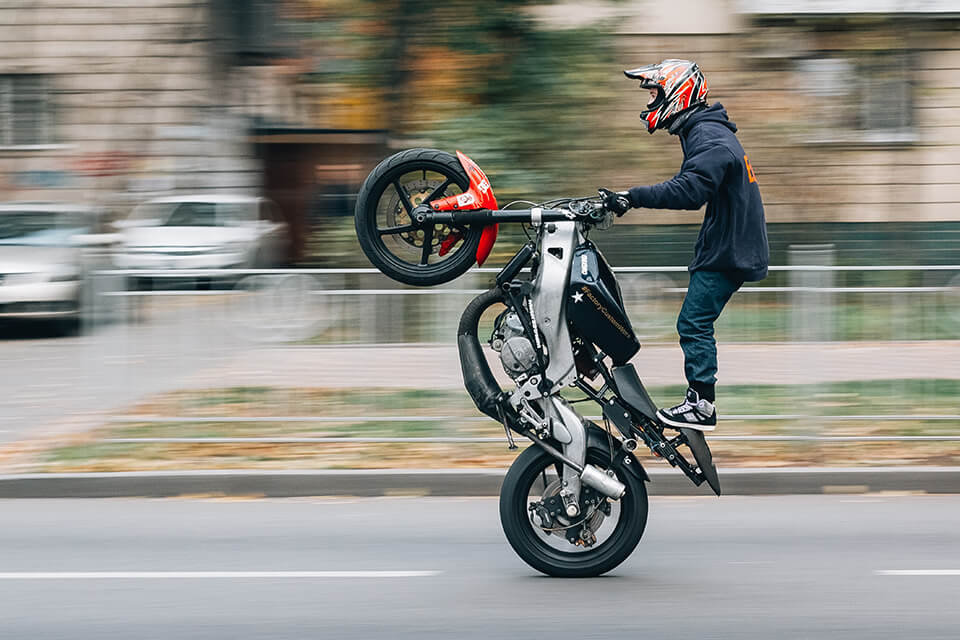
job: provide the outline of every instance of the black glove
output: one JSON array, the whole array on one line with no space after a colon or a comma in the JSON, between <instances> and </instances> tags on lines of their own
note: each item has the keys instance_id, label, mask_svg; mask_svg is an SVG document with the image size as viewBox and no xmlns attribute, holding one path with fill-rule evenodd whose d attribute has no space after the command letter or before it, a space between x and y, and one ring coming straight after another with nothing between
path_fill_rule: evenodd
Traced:
<instances>
[{"instance_id":1,"label":"black glove","mask_svg":"<svg viewBox=\"0 0 960 640\"><path fill-rule=\"evenodd\" d=\"M615 214L619 217L626 213L632 206L629 196L627 192L614 192L600 187L598 191L601 197L605 209Z\"/></svg>"}]
</instances>

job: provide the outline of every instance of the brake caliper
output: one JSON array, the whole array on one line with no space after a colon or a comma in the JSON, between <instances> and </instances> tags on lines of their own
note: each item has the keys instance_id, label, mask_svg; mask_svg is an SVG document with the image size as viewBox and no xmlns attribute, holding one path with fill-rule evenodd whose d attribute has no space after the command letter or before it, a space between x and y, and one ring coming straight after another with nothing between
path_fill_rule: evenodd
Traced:
<instances>
[{"instance_id":1,"label":"brake caliper","mask_svg":"<svg viewBox=\"0 0 960 640\"><path fill-rule=\"evenodd\" d=\"M438 254L441 257L447 254L459 240L464 236L458 231L453 231L447 235L445 239L441 242Z\"/></svg>"}]
</instances>

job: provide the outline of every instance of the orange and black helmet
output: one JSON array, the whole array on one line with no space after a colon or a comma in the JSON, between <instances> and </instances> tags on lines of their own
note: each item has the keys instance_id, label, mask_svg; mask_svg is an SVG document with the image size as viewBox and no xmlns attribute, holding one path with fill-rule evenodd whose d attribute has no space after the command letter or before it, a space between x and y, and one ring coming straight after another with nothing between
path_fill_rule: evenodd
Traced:
<instances>
[{"instance_id":1,"label":"orange and black helmet","mask_svg":"<svg viewBox=\"0 0 960 640\"><path fill-rule=\"evenodd\" d=\"M647 104L647 109L639 115L646 121L648 130L651 134L658 129L668 127L677 116L691 108L706 104L706 97L708 93L708 85L697 63L687 60L669 59L656 64L624 71L628 78L640 80L640 88L657 91L657 95Z\"/></svg>"}]
</instances>

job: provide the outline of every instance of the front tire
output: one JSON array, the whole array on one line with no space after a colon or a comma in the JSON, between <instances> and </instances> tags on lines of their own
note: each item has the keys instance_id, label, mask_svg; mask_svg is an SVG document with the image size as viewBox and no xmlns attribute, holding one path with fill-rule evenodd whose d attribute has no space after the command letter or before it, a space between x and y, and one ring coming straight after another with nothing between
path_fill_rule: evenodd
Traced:
<instances>
[{"instance_id":1,"label":"front tire","mask_svg":"<svg viewBox=\"0 0 960 640\"><path fill-rule=\"evenodd\" d=\"M558 577L594 577L610 571L623 562L635 549L644 532L648 510L648 500L644 482L631 473L615 465L613 469L619 481L626 485L627 491L617 504L619 508L619 517L613 530L603 542L589 548L581 548L567 543L563 536L553 536L563 542L548 544L531 519L528 507L530 492L542 474L546 485L546 470L554 467L557 461L547 452L536 446L531 446L518 456L506 474L500 495L500 514L503 530L512 548L528 565L545 574ZM591 447L587 452L587 462L604 470L610 467L609 453ZM568 545L569 550L564 550L564 545Z\"/></svg>"},{"instance_id":2,"label":"front tire","mask_svg":"<svg viewBox=\"0 0 960 640\"><path fill-rule=\"evenodd\" d=\"M469 179L457 157L447 152L430 149L410 149L386 158L369 175L359 190L355 213L355 226L359 243L365 255L378 270L396 281L417 286L431 286L451 281L464 273L474 264L482 230L478 226L458 228L442 225L432 225L421 229L412 224L411 215L413 207L465 191L469 185Z\"/></svg>"}]
</instances>

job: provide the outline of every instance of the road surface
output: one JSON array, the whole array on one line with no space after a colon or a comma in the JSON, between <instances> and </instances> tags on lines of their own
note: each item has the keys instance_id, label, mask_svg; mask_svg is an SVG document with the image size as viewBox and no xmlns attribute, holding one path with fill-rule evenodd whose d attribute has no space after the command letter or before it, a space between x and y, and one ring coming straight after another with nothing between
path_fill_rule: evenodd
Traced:
<instances>
[{"instance_id":1,"label":"road surface","mask_svg":"<svg viewBox=\"0 0 960 640\"><path fill-rule=\"evenodd\" d=\"M607 577L587 580L542 578L513 555L499 528L496 499L417 498L257 500L95 500L5 501L0 504L0 627L4 638L44 639L263 638L578 638L895 639L957 638L960 633L960 496L863 496L653 498L647 533L633 557Z\"/></svg>"}]
</instances>

